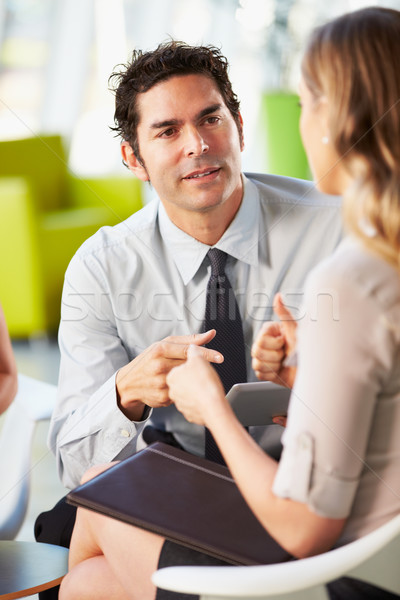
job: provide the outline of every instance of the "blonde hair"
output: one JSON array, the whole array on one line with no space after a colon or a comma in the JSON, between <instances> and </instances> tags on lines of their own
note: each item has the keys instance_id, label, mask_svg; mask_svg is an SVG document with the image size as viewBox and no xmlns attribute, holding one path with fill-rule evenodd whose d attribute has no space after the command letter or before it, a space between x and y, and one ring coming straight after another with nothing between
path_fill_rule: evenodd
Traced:
<instances>
[{"instance_id":1,"label":"blonde hair","mask_svg":"<svg viewBox=\"0 0 400 600\"><path fill-rule=\"evenodd\" d=\"M340 17L315 30L312 35L302 63L303 79L316 100L324 96L328 99L330 138L344 165L354 179L354 183L344 196L344 213L345 223L367 246L400 269L400 11L377 7L369 7Z\"/></svg>"}]
</instances>

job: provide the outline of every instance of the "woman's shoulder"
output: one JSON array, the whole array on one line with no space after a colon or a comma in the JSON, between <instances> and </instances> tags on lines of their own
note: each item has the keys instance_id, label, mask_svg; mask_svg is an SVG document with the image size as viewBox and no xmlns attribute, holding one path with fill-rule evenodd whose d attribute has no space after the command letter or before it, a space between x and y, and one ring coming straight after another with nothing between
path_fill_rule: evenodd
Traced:
<instances>
[{"instance_id":1,"label":"woman's shoulder","mask_svg":"<svg viewBox=\"0 0 400 600\"><path fill-rule=\"evenodd\" d=\"M386 309L395 305L400 305L400 274L395 268L382 258L368 250L356 238L348 237L343 240L333 255L321 262L311 273L306 284L306 288L316 290L324 288L330 288L341 295L347 296L352 300L369 298L378 303L381 307Z\"/></svg>"}]
</instances>

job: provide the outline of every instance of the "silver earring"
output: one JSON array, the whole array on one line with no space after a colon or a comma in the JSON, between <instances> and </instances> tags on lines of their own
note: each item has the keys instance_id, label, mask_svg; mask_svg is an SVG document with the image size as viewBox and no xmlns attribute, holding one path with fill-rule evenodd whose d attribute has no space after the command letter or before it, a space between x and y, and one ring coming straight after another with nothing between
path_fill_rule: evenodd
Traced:
<instances>
[{"instance_id":1,"label":"silver earring","mask_svg":"<svg viewBox=\"0 0 400 600\"><path fill-rule=\"evenodd\" d=\"M326 145L327 144L329 143L329 137L327 136L323 136L321 140L322 143Z\"/></svg>"}]
</instances>

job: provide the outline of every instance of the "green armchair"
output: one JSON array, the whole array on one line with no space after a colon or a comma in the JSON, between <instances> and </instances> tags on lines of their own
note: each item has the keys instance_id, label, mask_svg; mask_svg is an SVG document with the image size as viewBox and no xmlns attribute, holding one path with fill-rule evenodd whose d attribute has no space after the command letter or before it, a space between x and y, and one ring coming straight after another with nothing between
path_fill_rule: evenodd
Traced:
<instances>
[{"instance_id":1,"label":"green armchair","mask_svg":"<svg viewBox=\"0 0 400 600\"><path fill-rule=\"evenodd\" d=\"M80 245L103 225L114 225L142 207L142 183L132 176L83 179L72 176L66 167L66 157L60 136L45 136L20 140L0 142L0 301L4 310L10 334L14 338L31 336L55 332L58 326L60 315L60 304L64 273L71 258Z\"/></svg>"}]
</instances>

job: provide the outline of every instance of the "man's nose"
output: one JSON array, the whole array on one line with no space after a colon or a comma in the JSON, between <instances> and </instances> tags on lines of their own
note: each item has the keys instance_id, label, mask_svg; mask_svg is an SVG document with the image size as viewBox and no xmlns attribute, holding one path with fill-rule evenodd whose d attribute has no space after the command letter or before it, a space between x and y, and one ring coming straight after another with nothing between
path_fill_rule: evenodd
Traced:
<instances>
[{"instance_id":1,"label":"man's nose","mask_svg":"<svg viewBox=\"0 0 400 600\"><path fill-rule=\"evenodd\" d=\"M185 134L185 154L188 156L198 156L207 152L209 148L207 143L197 128L194 127L187 130Z\"/></svg>"}]
</instances>

